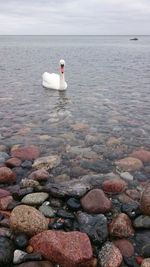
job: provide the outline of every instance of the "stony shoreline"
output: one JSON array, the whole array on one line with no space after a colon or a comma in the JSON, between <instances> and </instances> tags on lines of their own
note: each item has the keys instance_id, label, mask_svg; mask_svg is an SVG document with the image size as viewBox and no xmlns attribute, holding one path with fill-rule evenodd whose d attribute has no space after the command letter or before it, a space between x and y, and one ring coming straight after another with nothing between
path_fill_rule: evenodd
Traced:
<instances>
[{"instance_id":1,"label":"stony shoreline","mask_svg":"<svg viewBox=\"0 0 150 267\"><path fill-rule=\"evenodd\" d=\"M110 138L107 143L111 151L108 158L95 145L95 151L84 147L67 147L65 155L51 153L47 156L41 155L39 148L33 145L23 147L19 146L13 146L9 148L1 143L0 148L0 266L5 267L11 267L15 266L22 267L50 267L54 266L67 267L94 267L98 266L105 267L139 267L137 266L146 267L150 266L150 152L145 149L141 148L134 150L126 150L125 146L121 145L119 139L115 138ZM69 157L70 167L70 173L65 170L65 162ZM88 142L96 143L96 140L89 137Z\"/></svg>"}]
</instances>

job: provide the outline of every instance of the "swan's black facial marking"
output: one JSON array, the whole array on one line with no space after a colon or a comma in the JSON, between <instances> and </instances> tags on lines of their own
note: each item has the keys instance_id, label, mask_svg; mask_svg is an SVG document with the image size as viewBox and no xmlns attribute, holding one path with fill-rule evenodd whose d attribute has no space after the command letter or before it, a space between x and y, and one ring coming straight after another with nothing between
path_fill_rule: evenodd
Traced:
<instances>
[{"instance_id":1,"label":"swan's black facial marking","mask_svg":"<svg viewBox=\"0 0 150 267\"><path fill-rule=\"evenodd\" d=\"M64 68L64 64L61 64L61 68Z\"/></svg>"},{"instance_id":2,"label":"swan's black facial marking","mask_svg":"<svg viewBox=\"0 0 150 267\"><path fill-rule=\"evenodd\" d=\"M64 71L64 64L61 64L61 72L63 75Z\"/></svg>"}]
</instances>

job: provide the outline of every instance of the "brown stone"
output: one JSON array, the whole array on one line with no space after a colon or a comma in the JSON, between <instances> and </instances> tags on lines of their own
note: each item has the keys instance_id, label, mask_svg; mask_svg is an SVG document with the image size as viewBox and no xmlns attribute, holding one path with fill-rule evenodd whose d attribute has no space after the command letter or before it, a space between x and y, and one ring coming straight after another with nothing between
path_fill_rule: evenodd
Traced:
<instances>
[{"instance_id":1,"label":"brown stone","mask_svg":"<svg viewBox=\"0 0 150 267\"><path fill-rule=\"evenodd\" d=\"M140 169L143 168L143 165L142 161L136 158L132 157L127 157L123 159L121 159L115 162L115 163L117 166L118 167L122 170L125 171L135 171Z\"/></svg>"},{"instance_id":2,"label":"brown stone","mask_svg":"<svg viewBox=\"0 0 150 267\"><path fill-rule=\"evenodd\" d=\"M133 151L131 155L129 156L136 158L140 160L144 163L150 163L150 151L144 150L145 149L140 149L136 151Z\"/></svg>"},{"instance_id":3,"label":"brown stone","mask_svg":"<svg viewBox=\"0 0 150 267\"><path fill-rule=\"evenodd\" d=\"M120 251L122 255L122 256L129 257L133 256L134 252L134 248L133 245L129 240L125 239L119 239L121 240L116 240L113 242L115 245Z\"/></svg>"},{"instance_id":4,"label":"brown stone","mask_svg":"<svg viewBox=\"0 0 150 267\"><path fill-rule=\"evenodd\" d=\"M103 182L102 187L103 190L108 193L119 193L124 191L127 186L126 182L121 179L110 179L112 180L107 180Z\"/></svg>"},{"instance_id":5,"label":"brown stone","mask_svg":"<svg viewBox=\"0 0 150 267\"><path fill-rule=\"evenodd\" d=\"M25 233L31 236L41 232L48 229L48 223L47 219L43 216L43 214L33 207L32 207L25 205L22 205L15 207L12 212L10 218L10 226L14 231L19 232Z\"/></svg>"},{"instance_id":6,"label":"brown stone","mask_svg":"<svg viewBox=\"0 0 150 267\"><path fill-rule=\"evenodd\" d=\"M141 207L143 214L148 215L150 215L150 182L146 187L142 194L141 200L140 205L141 203Z\"/></svg>"},{"instance_id":7,"label":"brown stone","mask_svg":"<svg viewBox=\"0 0 150 267\"><path fill-rule=\"evenodd\" d=\"M126 194L134 200L137 201L139 201L141 197L141 193L135 189L128 189L127 191L126 189Z\"/></svg>"},{"instance_id":8,"label":"brown stone","mask_svg":"<svg viewBox=\"0 0 150 267\"><path fill-rule=\"evenodd\" d=\"M142 263L141 267L150 267L150 258L147 258L143 260Z\"/></svg>"},{"instance_id":9,"label":"brown stone","mask_svg":"<svg viewBox=\"0 0 150 267\"><path fill-rule=\"evenodd\" d=\"M87 235L87 234L75 231L73 232L54 231L48 230L50 231L45 231L37 235L36 235L30 239L29 244L34 248L34 252L40 252L45 259L49 260L54 263L58 264L62 267L76 267L81 265L79 264L85 264L81 266L87 267L90 265L87 265L92 258L92 249L90 241Z\"/></svg>"},{"instance_id":10,"label":"brown stone","mask_svg":"<svg viewBox=\"0 0 150 267\"><path fill-rule=\"evenodd\" d=\"M123 259L120 251L112 242L106 242L101 249L101 250L98 255L99 260L100 264L101 267L120 267L122 260Z\"/></svg>"},{"instance_id":11,"label":"brown stone","mask_svg":"<svg viewBox=\"0 0 150 267\"><path fill-rule=\"evenodd\" d=\"M109 226L109 231L111 236L122 238L125 237L129 237L134 235L134 230L132 226L132 223L130 219L126 214L122 213L120 213L117 217L113 219Z\"/></svg>"},{"instance_id":12,"label":"brown stone","mask_svg":"<svg viewBox=\"0 0 150 267\"><path fill-rule=\"evenodd\" d=\"M1 167L0 170L0 183L12 183L16 181L16 176L14 172L8 168L6 167Z\"/></svg>"},{"instance_id":13,"label":"brown stone","mask_svg":"<svg viewBox=\"0 0 150 267\"><path fill-rule=\"evenodd\" d=\"M10 196L10 192L6 190L2 189L0 189L0 198L7 197L5 196Z\"/></svg>"},{"instance_id":14,"label":"brown stone","mask_svg":"<svg viewBox=\"0 0 150 267\"><path fill-rule=\"evenodd\" d=\"M20 147L12 150L11 152L11 156L14 157L16 157L22 160L34 160L39 157L40 153L39 149L37 149L39 148L33 145L30 146L24 147Z\"/></svg>"},{"instance_id":15,"label":"brown stone","mask_svg":"<svg viewBox=\"0 0 150 267\"><path fill-rule=\"evenodd\" d=\"M36 180L39 181L46 181L49 177L49 172L42 168L42 169L37 170L32 172L28 177L30 179Z\"/></svg>"},{"instance_id":16,"label":"brown stone","mask_svg":"<svg viewBox=\"0 0 150 267\"><path fill-rule=\"evenodd\" d=\"M84 210L90 213L105 213L109 211L112 207L112 203L111 202L105 194L101 189L94 189L90 191L85 195L85 196L81 198L81 204Z\"/></svg>"},{"instance_id":17,"label":"brown stone","mask_svg":"<svg viewBox=\"0 0 150 267\"><path fill-rule=\"evenodd\" d=\"M13 199L12 196L6 196L2 198L0 198L0 210L7 210L8 205L11 203L12 203Z\"/></svg>"},{"instance_id":18,"label":"brown stone","mask_svg":"<svg viewBox=\"0 0 150 267\"><path fill-rule=\"evenodd\" d=\"M87 131L89 129L89 125L85 123L81 122L77 122L76 124L71 125L72 129L76 131Z\"/></svg>"},{"instance_id":19,"label":"brown stone","mask_svg":"<svg viewBox=\"0 0 150 267\"><path fill-rule=\"evenodd\" d=\"M6 166L11 168L15 167L19 167L21 165L22 161L18 158L11 158L9 159L5 162Z\"/></svg>"}]
</instances>

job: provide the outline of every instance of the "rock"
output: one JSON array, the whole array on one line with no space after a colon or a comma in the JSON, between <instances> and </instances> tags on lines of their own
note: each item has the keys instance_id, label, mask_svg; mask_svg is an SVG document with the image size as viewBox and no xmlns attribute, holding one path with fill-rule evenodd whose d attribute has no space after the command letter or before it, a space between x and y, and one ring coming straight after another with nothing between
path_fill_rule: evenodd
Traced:
<instances>
[{"instance_id":1,"label":"rock","mask_svg":"<svg viewBox=\"0 0 150 267\"><path fill-rule=\"evenodd\" d=\"M60 217L68 219L74 219L74 214L65 210L61 209L57 210L57 213L56 213L58 217Z\"/></svg>"},{"instance_id":2,"label":"rock","mask_svg":"<svg viewBox=\"0 0 150 267\"><path fill-rule=\"evenodd\" d=\"M144 163L150 163L150 151L149 151L142 149L138 149L140 150L134 151L129 155L132 157L136 158L140 160Z\"/></svg>"},{"instance_id":3,"label":"rock","mask_svg":"<svg viewBox=\"0 0 150 267\"><path fill-rule=\"evenodd\" d=\"M139 228L150 229L150 216L148 216L142 215L138 217L134 220L133 224L135 228Z\"/></svg>"},{"instance_id":4,"label":"rock","mask_svg":"<svg viewBox=\"0 0 150 267\"><path fill-rule=\"evenodd\" d=\"M99 245L103 244L106 240L108 236L107 222L107 218L102 214L91 215L83 212L77 212L76 218L78 223L78 227L81 232L83 232L87 233L87 234L94 244L98 244Z\"/></svg>"},{"instance_id":5,"label":"rock","mask_svg":"<svg viewBox=\"0 0 150 267\"><path fill-rule=\"evenodd\" d=\"M120 213L117 217L113 219L109 226L109 231L111 236L122 238L125 237L133 236L134 234L134 230L132 226L132 223L130 219L126 214L122 213Z\"/></svg>"},{"instance_id":6,"label":"rock","mask_svg":"<svg viewBox=\"0 0 150 267\"><path fill-rule=\"evenodd\" d=\"M49 230L50 231L45 231L39 234L32 237L29 243L34 249L35 252L40 252L44 258L49 260L62 266L63 267L75 267L82 263L85 263L85 267L87 267L86 262L92 259L92 249L89 238L88 237L85 233L81 233L76 231L72 232L53 231Z\"/></svg>"},{"instance_id":7,"label":"rock","mask_svg":"<svg viewBox=\"0 0 150 267\"><path fill-rule=\"evenodd\" d=\"M133 176L128 172L122 172L120 175L121 178L128 181L132 181L133 180Z\"/></svg>"},{"instance_id":8,"label":"rock","mask_svg":"<svg viewBox=\"0 0 150 267\"><path fill-rule=\"evenodd\" d=\"M148 184L142 194L141 200L140 205L141 203L141 209L143 213L143 214L148 215L150 215L150 184Z\"/></svg>"},{"instance_id":9,"label":"rock","mask_svg":"<svg viewBox=\"0 0 150 267\"><path fill-rule=\"evenodd\" d=\"M0 170L0 183L14 183L16 180L16 176L14 172L8 168L6 167L1 167Z\"/></svg>"},{"instance_id":10,"label":"rock","mask_svg":"<svg viewBox=\"0 0 150 267\"><path fill-rule=\"evenodd\" d=\"M8 159L5 163L7 167L12 168L21 166L22 161L18 158L12 158Z\"/></svg>"},{"instance_id":11,"label":"rock","mask_svg":"<svg viewBox=\"0 0 150 267\"><path fill-rule=\"evenodd\" d=\"M0 210L7 210L8 205L11 203L12 203L13 199L12 196L5 196L7 197L0 198Z\"/></svg>"},{"instance_id":12,"label":"rock","mask_svg":"<svg viewBox=\"0 0 150 267\"><path fill-rule=\"evenodd\" d=\"M27 261L34 260L38 261L39 259L39 261L42 260L42 257L40 253L35 253L29 254L23 251L19 250L15 250L14 253L13 263L15 264L19 264Z\"/></svg>"},{"instance_id":13,"label":"rock","mask_svg":"<svg viewBox=\"0 0 150 267\"><path fill-rule=\"evenodd\" d=\"M25 160L21 165L22 168L27 169L31 169L32 167L32 161L30 160Z\"/></svg>"},{"instance_id":14,"label":"rock","mask_svg":"<svg viewBox=\"0 0 150 267\"><path fill-rule=\"evenodd\" d=\"M40 185L38 181L25 178L21 180L20 185L21 188L26 188L31 187L36 188L40 186L38 185Z\"/></svg>"},{"instance_id":15,"label":"rock","mask_svg":"<svg viewBox=\"0 0 150 267\"><path fill-rule=\"evenodd\" d=\"M25 196L30 193L32 193L34 189L30 187L26 188L15 187L17 188L13 188L12 191L12 195L15 200L20 200Z\"/></svg>"},{"instance_id":16,"label":"rock","mask_svg":"<svg viewBox=\"0 0 150 267\"><path fill-rule=\"evenodd\" d=\"M128 189L127 191L126 189L126 194L134 200L137 201L139 201L141 197L141 193L135 189Z\"/></svg>"},{"instance_id":17,"label":"rock","mask_svg":"<svg viewBox=\"0 0 150 267\"><path fill-rule=\"evenodd\" d=\"M110 242L106 242L102 247L100 253L99 251L98 257L100 264L101 267L120 267L122 260L122 256L119 249L112 243Z\"/></svg>"},{"instance_id":18,"label":"rock","mask_svg":"<svg viewBox=\"0 0 150 267\"><path fill-rule=\"evenodd\" d=\"M121 139L119 138L111 137L107 140L106 145L109 146L116 146L121 144Z\"/></svg>"},{"instance_id":19,"label":"rock","mask_svg":"<svg viewBox=\"0 0 150 267\"><path fill-rule=\"evenodd\" d=\"M56 212L51 206L50 208L50 202L47 201L45 202L39 207L39 211L46 217L51 218L55 216Z\"/></svg>"},{"instance_id":20,"label":"rock","mask_svg":"<svg viewBox=\"0 0 150 267\"><path fill-rule=\"evenodd\" d=\"M135 171L140 169L143 168L143 164L141 160L131 157L127 157L123 159L121 159L115 162L115 163L119 169L121 169L121 170L130 172L131 171Z\"/></svg>"},{"instance_id":21,"label":"rock","mask_svg":"<svg viewBox=\"0 0 150 267\"><path fill-rule=\"evenodd\" d=\"M141 267L150 267L150 258L146 258L148 259L144 259L142 263Z\"/></svg>"},{"instance_id":22,"label":"rock","mask_svg":"<svg viewBox=\"0 0 150 267\"><path fill-rule=\"evenodd\" d=\"M14 246L12 241L9 239L5 237L0 236L0 266L5 266L9 264L10 264L13 259Z\"/></svg>"},{"instance_id":23,"label":"rock","mask_svg":"<svg viewBox=\"0 0 150 267\"><path fill-rule=\"evenodd\" d=\"M76 131L84 131L82 132L89 130L89 125L85 123L81 122L78 122L72 125L71 126L72 129Z\"/></svg>"},{"instance_id":24,"label":"rock","mask_svg":"<svg viewBox=\"0 0 150 267\"><path fill-rule=\"evenodd\" d=\"M76 211L80 209L81 207L80 201L78 199L74 198L69 198L66 203L69 209L74 210L72 211Z\"/></svg>"},{"instance_id":25,"label":"rock","mask_svg":"<svg viewBox=\"0 0 150 267\"><path fill-rule=\"evenodd\" d=\"M128 267L139 267L139 265L137 263L135 256L127 257L125 256L123 257L125 264L127 264Z\"/></svg>"},{"instance_id":26,"label":"rock","mask_svg":"<svg viewBox=\"0 0 150 267\"><path fill-rule=\"evenodd\" d=\"M0 152L6 152L7 151L7 147L5 145L1 144L0 145Z\"/></svg>"},{"instance_id":27,"label":"rock","mask_svg":"<svg viewBox=\"0 0 150 267\"><path fill-rule=\"evenodd\" d=\"M49 170L59 165L61 161L61 160L60 156L56 155L52 155L50 156L38 158L39 159L35 160L32 166L33 168L38 169L42 169L40 168L47 170Z\"/></svg>"},{"instance_id":28,"label":"rock","mask_svg":"<svg viewBox=\"0 0 150 267\"><path fill-rule=\"evenodd\" d=\"M38 261L40 262L35 261L32 261L28 262L17 265L17 267L54 267L54 265L48 261Z\"/></svg>"},{"instance_id":29,"label":"rock","mask_svg":"<svg viewBox=\"0 0 150 267\"><path fill-rule=\"evenodd\" d=\"M90 191L87 194L81 198L81 204L83 209L89 213L105 213L111 210L112 206L112 204L111 202L104 193L101 189L94 189Z\"/></svg>"},{"instance_id":30,"label":"rock","mask_svg":"<svg viewBox=\"0 0 150 267\"><path fill-rule=\"evenodd\" d=\"M1 151L0 151L0 157L2 160L3 158L5 162L10 156L5 152Z\"/></svg>"},{"instance_id":31,"label":"rock","mask_svg":"<svg viewBox=\"0 0 150 267\"><path fill-rule=\"evenodd\" d=\"M30 179L36 180L39 181L47 181L48 177L49 179L49 174L47 170L46 172L46 170L42 168L42 169L37 170L32 172L28 177Z\"/></svg>"},{"instance_id":32,"label":"rock","mask_svg":"<svg viewBox=\"0 0 150 267\"><path fill-rule=\"evenodd\" d=\"M139 182L144 182L148 180L148 175L143 173L143 172L138 171L134 173L134 180L137 180ZM144 169L145 171L145 168Z\"/></svg>"},{"instance_id":33,"label":"rock","mask_svg":"<svg viewBox=\"0 0 150 267\"><path fill-rule=\"evenodd\" d=\"M40 205L49 197L48 193L42 192L38 192L40 193L32 193L25 196L23 198L21 201L23 204L32 205Z\"/></svg>"},{"instance_id":34,"label":"rock","mask_svg":"<svg viewBox=\"0 0 150 267\"><path fill-rule=\"evenodd\" d=\"M121 179L115 179L115 178L111 180L107 180L103 182L102 187L103 190L108 193L119 193L124 191L127 186L127 184Z\"/></svg>"},{"instance_id":35,"label":"rock","mask_svg":"<svg viewBox=\"0 0 150 267\"><path fill-rule=\"evenodd\" d=\"M37 210L35 208L24 205L20 205L13 209L13 210L10 217L10 227L16 232L21 232L31 236L33 235L41 232L48 229L48 223L45 217Z\"/></svg>"},{"instance_id":36,"label":"rock","mask_svg":"<svg viewBox=\"0 0 150 267\"><path fill-rule=\"evenodd\" d=\"M0 227L0 236L7 237L11 239L12 239L13 235L13 233L11 229L3 227Z\"/></svg>"},{"instance_id":37,"label":"rock","mask_svg":"<svg viewBox=\"0 0 150 267\"><path fill-rule=\"evenodd\" d=\"M42 191L49 192L52 196L60 198L63 197L73 197L77 198L81 197L86 194L86 192L90 190L92 186L88 183L82 181L72 180L71 181L63 182L58 184L54 183L49 183L42 188Z\"/></svg>"},{"instance_id":38,"label":"rock","mask_svg":"<svg viewBox=\"0 0 150 267\"><path fill-rule=\"evenodd\" d=\"M39 149L37 149L39 148L33 145L30 146L22 147L21 147L14 149L11 151L11 155L12 157L16 157L22 160L34 160L39 157L40 153Z\"/></svg>"},{"instance_id":39,"label":"rock","mask_svg":"<svg viewBox=\"0 0 150 267\"><path fill-rule=\"evenodd\" d=\"M87 169L88 169L97 173L108 173L112 171L113 169L112 165L111 163L104 160L95 160L92 162L89 160L84 160L86 161L81 161L81 164L80 164L82 168Z\"/></svg>"},{"instance_id":40,"label":"rock","mask_svg":"<svg viewBox=\"0 0 150 267\"><path fill-rule=\"evenodd\" d=\"M150 231L148 230L143 230L141 231L136 233L135 240L136 248L136 252L141 256L142 256L146 258L150 257Z\"/></svg>"},{"instance_id":41,"label":"rock","mask_svg":"<svg viewBox=\"0 0 150 267\"><path fill-rule=\"evenodd\" d=\"M127 203L122 204L121 210L122 212L127 214L131 219L135 218L137 215L141 214L140 207L139 209L139 204L135 202L130 202L129 204Z\"/></svg>"},{"instance_id":42,"label":"rock","mask_svg":"<svg viewBox=\"0 0 150 267\"><path fill-rule=\"evenodd\" d=\"M0 188L0 199L4 197L10 196L10 192L6 190Z\"/></svg>"},{"instance_id":43,"label":"rock","mask_svg":"<svg viewBox=\"0 0 150 267\"><path fill-rule=\"evenodd\" d=\"M115 244L115 245L120 251L122 255L123 256L130 257L134 255L134 249L133 245L129 240L125 239L119 239L121 240L116 240L112 242Z\"/></svg>"},{"instance_id":44,"label":"rock","mask_svg":"<svg viewBox=\"0 0 150 267\"><path fill-rule=\"evenodd\" d=\"M17 235L16 235L14 240L15 244L18 248L22 249L26 247L28 243L28 239L26 235L24 234L19 234Z\"/></svg>"}]
</instances>

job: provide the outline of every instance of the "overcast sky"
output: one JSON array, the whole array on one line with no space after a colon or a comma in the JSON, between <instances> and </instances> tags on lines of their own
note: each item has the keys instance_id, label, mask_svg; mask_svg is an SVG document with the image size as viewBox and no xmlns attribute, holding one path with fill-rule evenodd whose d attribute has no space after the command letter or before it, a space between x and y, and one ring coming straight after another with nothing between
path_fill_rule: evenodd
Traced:
<instances>
[{"instance_id":1,"label":"overcast sky","mask_svg":"<svg viewBox=\"0 0 150 267\"><path fill-rule=\"evenodd\" d=\"M41 35L50 34L89 34L129 34L133 35L144 34L150 34L150 0L0 0L0 34L43 34Z\"/></svg>"}]
</instances>

